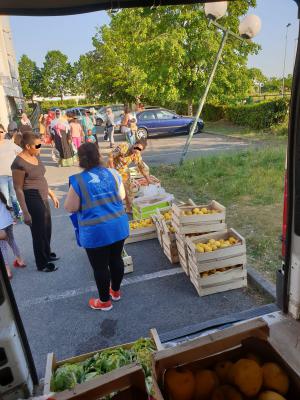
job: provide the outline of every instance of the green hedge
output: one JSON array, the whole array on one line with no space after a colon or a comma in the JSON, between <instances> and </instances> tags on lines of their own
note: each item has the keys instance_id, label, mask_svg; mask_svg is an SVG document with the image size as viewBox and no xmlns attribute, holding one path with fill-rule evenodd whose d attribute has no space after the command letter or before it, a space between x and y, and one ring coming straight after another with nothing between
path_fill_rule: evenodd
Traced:
<instances>
[{"instance_id":1,"label":"green hedge","mask_svg":"<svg viewBox=\"0 0 300 400\"><path fill-rule=\"evenodd\" d=\"M235 106L226 108L225 114L225 118L230 121L238 125L252 127L250 128L261 129L269 128L273 125L281 124L285 119L287 115L288 111L289 102L285 99L277 99L279 100L267 101L250 105Z\"/></svg>"},{"instance_id":2,"label":"green hedge","mask_svg":"<svg viewBox=\"0 0 300 400\"><path fill-rule=\"evenodd\" d=\"M284 122L288 112L289 101L286 99L278 99L276 100L266 101L258 103L241 105L235 106L217 105L206 103L203 109L201 117L204 121L217 121L225 119L238 125L251 127L257 129L264 129ZM186 103L175 103L166 105L166 108L176 110L177 113L183 115L187 115L187 110L188 108ZM198 105L196 103L193 107L193 113L196 114Z\"/></svg>"}]
</instances>

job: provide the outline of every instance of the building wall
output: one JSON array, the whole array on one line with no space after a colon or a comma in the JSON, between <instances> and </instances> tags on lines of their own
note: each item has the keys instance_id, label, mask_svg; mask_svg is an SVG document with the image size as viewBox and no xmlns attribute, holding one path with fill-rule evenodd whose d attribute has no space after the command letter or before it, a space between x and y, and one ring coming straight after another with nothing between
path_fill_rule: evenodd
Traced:
<instances>
[{"instance_id":1,"label":"building wall","mask_svg":"<svg viewBox=\"0 0 300 400\"><path fill-rule=\"evenodd\" d=\"M11 117L17 114L18 109L22 109L23 105L23 97L20 83L19 81L18 66L15 55L11 30L10 28L9 17L5 16L0 16L0 122L6 129Z\"/></svg>"}]
</instances>

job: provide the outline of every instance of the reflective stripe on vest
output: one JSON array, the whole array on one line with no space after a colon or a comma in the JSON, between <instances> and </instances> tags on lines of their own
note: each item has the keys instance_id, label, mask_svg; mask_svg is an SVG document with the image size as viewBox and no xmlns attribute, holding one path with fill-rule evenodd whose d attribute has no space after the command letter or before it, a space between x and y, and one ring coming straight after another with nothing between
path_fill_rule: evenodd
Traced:
<instances>
[{"instance_id":1,"label":"reflective stripe on vest","mask_svg":"<svg viewBox=\"0 0 300 400\"><path fill-rule=\"evenodd\" d=\"M83 221L79 220L79 225L82 226L91 226L117 218L125 214L125 210L123 209L124 210L113 213L105 215L106 216L95 218L97 219L87 220Z\"/></svg>"},{"instance_id":2,"label":"reflective stripe on vest","mask_svg":"<svg viewBox=\"0 0 300 400\"><path fill-rule=\"evenodd\" d=\"M79 174L75 177L78 183L84 198L86 202L85 204L82 204L81 209L82 211L97 207L98 206L114 202L117 202L121 200L119 196L113 195L101 199L95 200L91 200L84 181L82 176L83 175ZM113 175L112 176L114 179Z\"/></svg>"}]
</instances>

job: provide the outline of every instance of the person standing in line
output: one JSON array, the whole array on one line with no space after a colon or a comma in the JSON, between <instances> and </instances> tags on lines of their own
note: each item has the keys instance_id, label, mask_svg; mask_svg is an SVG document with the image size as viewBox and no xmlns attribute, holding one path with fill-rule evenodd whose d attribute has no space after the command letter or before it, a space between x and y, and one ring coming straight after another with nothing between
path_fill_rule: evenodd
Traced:
<instances>
[{"instance_id":1,"label":"person standing in line","mask_svg":"<svg viewBox=\"0 0 300 400\"><path fill-rule=\"evenodd\" d=\"M46 115L42 114L41 114L39 118L39 132L43 141L44 142L46 130L46 123L47 113Z\"/></svg>"},{"instance_id":2,"label":"person standing in line","mask_svg":"<svg viewBox=\"0 0 300 400\"><path fill-rule=\"evenodd\" d=\"M114 132L115 126L114 119L114 115L111 108L109 106L106 110L106 118L107 116L106 125L107 131L109 142L110 140L110 148L113 148L114 146Z\"/></svg>"},{"instance_id":3,"label":"person standing in line","mask_svg":"<svg viewBox=\"0 0 300 400\"><path fill-rule=\"evenodd\" d=\"M15 121L12 116L8 125L7 131L7 135L6 139L13 139L15 134L18 132L18 126L16 121Z\"/></svg>"},{"instance_id":4,"label":"person standing in line","mask_svg":"<svg viewBox=\"0 0 300 400\"><path fill-rule=\"evenodd\" d=\"M28 132L32 131L32 126L30 120L27 115L26 113L22 113L20 121L20 124L19 129L22 134L26 132Z\"/></svg>"},{"instance_id":5,"label":"person standing in line","mask_svg":"<svg viewBox=\"0 0 300 400\"><path fill-rule=\"evenodd\" d=\"M71 142L72 144L70 133L70 127L68 121L62 116L61 112L58 108L55 113L56 118L51 122L51 128L52 134L54 138L55 147L59 154L58 165L64 167L72 166L76 160L74 156L74 153Z\"/></svg>"},{"instance_id":6,"label":"person standing in line","mask_svg":"<svg viewBox=\"0 0 300 400\"><path fill-rule=\"evenodd\" d=\"M26 132L22 138L22 147L23 151L16 157L11 166L14 186L20 206L23 212L24 223L30 227L32 236L35 260L38 271L47 272L52 272L58 269L53 262L59 259L51 250L51 235L52 231L51 218L51 214L48 197L53 201L55 208L59 208L59 202L53 191L48 188L48 184L45 178L45 174L46 170L40 158L41 140L32 132Z\"/></svg>"},{"instance_id":7,"label":"person standing in line","mask_svg":"<svg viewBox=\"0 0 300 400\"><path fill-rule=\"evenodd\" d=\"M27 266L22 258L20 251L15 241L13 233L13 219L11 213L11 209L8 205L7 200L2 192L0 190L0 230L5 233L5 238L3 239L0 238L0 247L3 257L6 268L7 274L9 279L12 279L13 276L9 265L8 250L8 245L10 246L16 258L13 264L15 268L24 268Z\"/></svg>"},{"instance_id":8,"label":"person standing in line","mask_svg":"<svg viewBox=\"0 0 300 400\"><path fill-rule=\"evenodd\" d=\"M81 121L85 137L87 136L88 132L88 130L91 130L93 135L95 139L95 143L96 143L98 147L98 138L96 132L96 128L94 119L91 115L90 109L85 111L85 117L84 115Z\"/></svg>"},{"instance_id":9,"label":"person standing in line","mask_svg":"<svg viewBox=\"0 0 300 400\"><path fill-rule=\"evenodd\" d=\"M13 207L15 217L18 218L20 217L20 209L18 203L16 194L14 189L11 169L10 167L17 154L20 153L22 149L14 143L13 139L5 139L5 133L4 129L2 125L0 125L0 190L8 201L8 205Z\"/></svg>"},{"instance_id":10,"label":"person standing in line","mask_svg":"<svg viewBox=\"0 0 300 400\"><path fill-rule=\"evenodd\" d=\"M115 171L102 166L98 147L91 143L85 143L78 150L79 164L84 171L76 175L72 175L69 180L70 186L64 206L67 211L72 213L72 221L78 233L77 238L78 244L85 249L93 270L100 298L91 298L88 303L91 308L97 310L108 311L112 309L111 299L117 302L121 297L120 287L124 274L124 263L122 257L122 252L125 240L129 235L129 229L128 218L123 208L122 199L126 196L120 175Z\"/></svg>"},{"instance_id":11,"label":"person standing in line","mask_svg":"<svg viewBox=\"0 0 300 400\"><path fill-rule=\"evenodd\" d=\"M82 127L78 120L77 116L75 115L74 114L73 118L70 123L70 132L72 140L73 143L76 149L78 150L84 139L84 135Z\"/></svg>"},{"instance_id":12,"label":"person standing in line","mask_svg":"<svg viewBox=\"0 0 300 400\"><path fill-rule=\"evenodd\" d=\"M121 132L125 137L127 142L131 145L133 144L131 141L131 137L130 122L131 118L132 120L132 115L128 106L125 106L124 109L124 114L121 121Z\"/></svg>"}]
</instances>

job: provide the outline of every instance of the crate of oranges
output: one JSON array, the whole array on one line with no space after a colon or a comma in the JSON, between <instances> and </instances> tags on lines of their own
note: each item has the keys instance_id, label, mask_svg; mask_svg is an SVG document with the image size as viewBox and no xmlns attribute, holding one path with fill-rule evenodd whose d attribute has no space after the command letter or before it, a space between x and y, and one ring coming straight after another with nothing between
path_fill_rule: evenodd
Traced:
<instances>
[{"instance_id":1,"label":"crate of oranges","mask_svg":"<svg viewBox=\"0 0 300 400\"><path fill-rule=\"evenodd\" d=\"M224 231L193 237L186 238L190 278L197 291L200 296L216 293L243 287L247 286L246 251L246 246L245 239L233 229L224 230Z\"/></svg>"},{"instance_id":2,"label":"crate of oranges","mask_svg":"<svg viewBox=\"0 0 300 400\"><path fill-rule=\"evenodd\" d=\"M137 220L133 220L129 222L130 230L130 235L126 240L125 244L131 243L157 238L157 234L156 229L154 222L152 218L144 218L146 219Z\"/></svg>"},{"instance_id":3,"label":"crate of oranges","mask_svg":"<svg viewBox=\"0 0 300 400\"><path fill-rule=\"evenodd\" d=\"M198 205L190 200L190 205L183 204L185 205L172 204L172 220L177 232L183 234L214 232L226 229L225 221L226 215L226 208L216 201L214 200L205 205Z\"/></svg>"}]
</instances>

